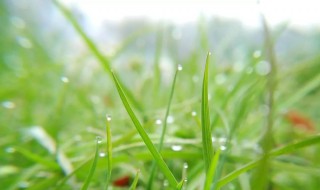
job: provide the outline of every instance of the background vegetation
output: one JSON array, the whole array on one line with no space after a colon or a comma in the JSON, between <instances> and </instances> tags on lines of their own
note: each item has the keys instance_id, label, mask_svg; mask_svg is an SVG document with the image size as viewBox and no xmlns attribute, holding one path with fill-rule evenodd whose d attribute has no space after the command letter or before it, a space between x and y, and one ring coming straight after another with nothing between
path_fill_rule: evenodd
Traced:
<instances>
[{"instance_id":1,"label":"background vegetation","mask_svg":"<svg viewBox=\"0 0 320 190\"><path fill-rule=\"evenodd\" d=\"M199 22L178 26L166 22L154 23L144 20L129 21L122 23L105 25L105 31L93 32L83 16L75 10L70 11L50 1L37 1L38 6L22 1L0 1L0 103L0 134L0 184L3 189L103 189L110 179L109 187L113 189L128 189L138 172L137 189L170 189L182 180L184 189L266 189L316 189L320 186L319 137L318 133L320 117L319 87L320 83L319 30L299 30L291 28L286 23L275 28L247 29L238 22L213 19L200 18ZM206 72L207 80L203 80L205 71L207 51L212 51ZM107 138L106 126L110 126L111 138ZM163 131L165 133L161 150L159 151ZM110 161L110 148L112 148L112 165ZM207 106L210 113L203 116ZM107 148L107 139L113 139ZM148 135L141 139L144 130ZM206 128L212 133L202 133ZM111 116L111 121L107 121L106 115ZM208 148L213 152L202 152ZM168 166L167 175L164 163ZM126 108L122 103L128 101Z\"/></svg>"}]
</instances>

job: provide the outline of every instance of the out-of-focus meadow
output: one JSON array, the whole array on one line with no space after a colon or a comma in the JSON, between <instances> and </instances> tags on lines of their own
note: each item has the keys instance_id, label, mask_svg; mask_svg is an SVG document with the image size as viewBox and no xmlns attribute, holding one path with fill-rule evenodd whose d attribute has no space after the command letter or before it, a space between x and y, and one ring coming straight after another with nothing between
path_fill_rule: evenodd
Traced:
<instances>
[{"instance_id":1,"label":"out-of-focus meadow","mask_svg":"<svg viewBox=\"0 0 320 190\"><path fill-rule=\"evenodd\" d=\"M0 189L102 189L109 183L109 189L126 189L131 186L138 170L137 186L133 185L131 189L171 189L176 180L184 182L182 189L265 189L317 189L320 185L320 140L319 136L320 110L320 27L295 28L286 23L264 27L248 28L237 20L200 16L197 21L177 25L168 21L151 21L146 18L134 19L118 22L107 22L98 30L90 30L90 23L80 11L49 1L0 1ZM205 159L210 157L206 149L204 127L208 120L214 156L209 169ZM206 57L209 50L211 54L208 69L208 102L206 102L204 76ZM136 115L152 144L141 136L141 131L131 114ZM125 93L133 112L127 111L122 103L126 99L117 93ZM106 122L111 131L112 147L107 139ZM203 116L203 106L208 106L210 111L209 117ZM150 147L156 147L160 153L150 154ZM170 170L163 169L164 165L157 155L162 157ZM117 88L114 74L122 88ZM112 151L112 165L108 158ZM110 115L111 121L107 121L106 115ZM173 179L166 171L173 174Z\"/></svg>"}]
</instances>

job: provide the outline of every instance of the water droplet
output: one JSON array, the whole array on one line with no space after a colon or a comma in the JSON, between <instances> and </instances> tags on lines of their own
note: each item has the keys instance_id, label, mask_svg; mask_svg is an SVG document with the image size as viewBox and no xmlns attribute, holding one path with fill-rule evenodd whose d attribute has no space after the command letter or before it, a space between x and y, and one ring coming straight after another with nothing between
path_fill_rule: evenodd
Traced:
<instances>
[{"instance_id":1,"label":"water droplet","mask_svg":"<svg viewBox=\"0 0 320 190\"><path fill-rule=\"evenodd\" d=\"M179 63L177 67L178 71L181 71L183 68L184 67L180 64Z\"/></svg>"},{"instance_id":2,"label":"water droplet","mask_svg":"<svg viewBox=\"0 0 320 190\"><path fill-rule=\"evenodd\" d=\"M223 151L227 149L227 147L222 145L221 147L220 145L220 149Z\"/></svg>"},{"instance_id":3,"label":"water droplet","mask_svg":"<svg viewBox=\"0 0 320 190\"><path fill-rule=\"evenodd\" d=\"M187 169L188 167L188 163L185 162L183 165L183 168Z\"/></svg>"},{"instance_id":4,"label":"water droplet","mask_svg":"<svg viewBox=\"0 0 320 190\"><path fill-rule=\"evenodd\" d=\"M99 144L103 143L102 142L102 138L100 136L96 136L96 142Z\"/></svg>"},{"instance_id":5,"label":"water droplet","mask_svg":"<svg viewBox=\"0 0 320 190\"><path fill-rule=\"evenodd\" d=\"M171 148L173 151L181 151L182 150L182 146L180 145L172 145Z\"/></svg>"},{"instance_id":6,"label":"water droplet","mask_svg":"<svg viewBox=\"0 0 320 190\"><path fill-rule=\"evenodd\" d=\"M15 148L11 147L8 147L4 150L8 153L14 153L16 151Z\"/></svg>"},{"instance_id":7,"label":"water droplet","mask_svg":"<svg viewBox=\"0 0 320 190\"><path fill-rule=\"evenodd\" d=\"M106 153L102 152L100 152L99 155L99 157L103 157L102 158L106 156Z\"/></svg>"},{"instance_id":8,"label":"water droplet","mask_svg":"<svg viewBox=\"0 0 320 190\"><path fill-rule=\"evenodd\" d=\"M167 117L167 122L168 124L172 124L174 121L174 117L170 115Z\"/></svg>"},{"instance_id":9,"label":"water droplet","mask_svg":"<svg viewBox=\"0 0 320 190\"><path fill-rule=\"evenodd\" d=\"M69 83L69 79L67 77L63 76L60 78L63 83Z\"/></svg>"},{"instance_id":10,"label":"water droplet","mask_svg":"<svg viewBox=\"0 0 320 190\"><path fill-rule=\"evenodd\" d=\"M196 75L195 75L192 77L192 81L195 83L199 82L199 77Z\"/></svg>"},{"instance_id":11,"label":"water droplet","mask_svg":"<svg viewBox=\"0 0 320 190\"><path fill-rule=\"evenodd\" d=\"M262 54L260 50L257 50L253 52L253 56L254 58L258 58L261 57Z\"/></svg>"},{"instance_id":12,"label":"water droplet","mask_svg":"<svg viewBox=\"0 0 320 190\"><path fill-rule=\"evenodd\" d=\"M167 180L164 180L163 185L164 187L168 187L169 184Z\"/></svg>"},{"instance_id":13,"label":"water droplet","mask_svg":"<svg viewBox=\"0 0 320 190\"><path fill-rule=\"evenodd\" d=\"M107 121L111 121L112 120L111 116L107 114L106 117Z\"/></svg>"},{"instance_id":14,"label":"water droplet","mask_svg":"<svg viewBox=\"0 0 320 190\"><path fill-rule=\"evenodd\" d=\"M155 124L159 125L163 124L162 123L161 119L157 119L155 122Z\"/></svg>"},{"instance_id":15,"label":"water droplet","mask_svg":"<svg viewBox=\"0 0 320 190\"><path fill-rule=\"evenodd\" d=\"M264 76L268 74L271 70L271 68L269 62L265 61L261 61L259 62L258 62L255 68L256 72L260 75Z\"/></svg>"},{"instance_id":16,"label":"water droplet","mask_svg":"<svg viewBox=\"0 0 320 190\"><path fill-rule=\"evenodd\" d=\"M18 184L19 188L24 189L29 187L29 183L25 181L23 181Z\"/></svg>"},{"instance_id":17,"label":"water droplet","mask_svg":"<svg viewBox=\"0 0 320 190\"><path fill-rule=\"evenodd\" d=\"M196 111L192 111L191 114L194 118L197 114L197 112Z\"/></svg>"},{"instance_id":18,"label":"water droplet","mask_svg":"<svg viewBox=\"0 0 320 190\"><path fill-rule=\"evenodd\" d=\"M210 57L212 53L210 52L208 52L208 54Z\"/></svg>"},{"instance_id":19,"label":"water droplet","mask_svg":"<svg viewBox=\"0 0 320 190\"><path fill-rule=\"evenodd\" d=\"M15 103L14 103L10 101L5 101L1 103L3 104L2 105L4 108L11 109L15 108Z\"/></svg>"},{"instance_id":20,"label":"water droplet","mask_svg":"<svg viewBox=\"0 0 320 190\"><path fill-rule=\"evenodd\" d=\"M28 49L32 48L33 46L32 42L28 39L24 37L17 37L17 41L19 44L20 45L25 48Z\"/></svg>"}]
</instances>

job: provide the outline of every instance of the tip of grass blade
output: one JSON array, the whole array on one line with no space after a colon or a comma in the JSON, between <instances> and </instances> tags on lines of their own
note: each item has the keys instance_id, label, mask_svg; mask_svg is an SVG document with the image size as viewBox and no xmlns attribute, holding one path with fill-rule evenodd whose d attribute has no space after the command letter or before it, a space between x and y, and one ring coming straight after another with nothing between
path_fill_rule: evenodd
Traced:
<instances>
[{"instance_id":1,"label":"tip of grass blade","mask_svg":"<svg viewBox=\"0 0 320 190\"><path fill-rule=\"evenodd\" d=\"M203 156L207 172L208 171L213 154L213 149L211 133L210 120L209 106L208 99L208 74L210 58L211 53L209 52L208 52L206 60L206 62L203 80L202 89L201 111L201 115L202 133L203 154Z\"/></svg>"}]
</instances>

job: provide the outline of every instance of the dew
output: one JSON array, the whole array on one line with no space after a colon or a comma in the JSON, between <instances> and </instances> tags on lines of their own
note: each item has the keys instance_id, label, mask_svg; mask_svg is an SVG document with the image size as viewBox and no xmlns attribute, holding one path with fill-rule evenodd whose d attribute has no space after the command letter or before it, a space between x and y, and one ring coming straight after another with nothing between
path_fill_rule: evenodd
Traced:
<instances>
[{"instance_id":1,"label":"dew","mask_svg":"<svg viewBox=\"0 0 320 190\"><path fill-rule=\"evenodd\" d=\"M223 85L221 84L225 83L227 78L226 78L225 74L218 74L215 78L215 80L218 85Z\"/></svg>"},{"instance_id":2,"label":"dew","mask_svg":"<svg viewBox=\"0 0 320 190\"><path fill-rule=\"evenodd\" d=\"M183 68L184 67L180 64L179 63L177 67L178 71L181 71Z\"/></svg>"},{"instance_id":3,"label":"dew","mask_svg":"<svg viewBox=\"0 0 320 190\"><path fill-rule=\"evenodd\" d=\"M253 56L254 58L258 58L261 57L262 54L260 50L257 50L253 52Z\"/></svg>"},{"instance_id":4,"label":"dew","mask_svg":"<svg viewBox=\"0 0 320 190\"><path fill-rule=\"evenodd\" d=\"M19 188L24 189L29 187L29 183L25 181L23 181L18 184Z\"/></svg>"},{"instance_id":5,"label":"dew","mask_svg":"<svg viewBox=\"0 0 320 190\"><path fill-rule=\"evenodd\" d=\"M102 142L102 138L100 136L96 136L96 142L99 144L103 143Z\"/></svg>"},{"instance_id":6,"label":"dew","mask_svg":"<svg viewBox=\"0 0 320 190\"><path fill-rule=\"evenodd\" d=\"M208 54L210 57L212 53L210 52L208 52Z\"/></svg>"},{"instance_id":7,"label":"dew","mask_svg":"<svg viewBox=\"0 0 320 190\"><path fill-rule=\"evenodd\" d=\"M59 79L64 83L69 83L69 79L67 77L63 76Z\"/></svg>"},{"instance_id":8,"label":"dew","mask_svg":"<svg viewBox=\"0 0 320 190\"><path fill-rule=\"evenodd\" d=\"M33 46L32 42L28 39L24 37L17 37L17 41L19 44L20 45L25 48L28 49L32 48Z\"/></svg>"},{"instance_id":9,"label":"dew","mask_svg":"<svg viewBox=\"0 0 320 190\"><path fill-rule=\"evenodd\" d=\"M258 74L263 76L268 74L271 70L271 68L269 62L265 61L262 61L258 62L255 69Z\"/></svg>"},{"instance_id":10,"label":"dew","mask_svg":"<svg viewBox=\"0 0 320 190\"><path fill-rule=\"evenodd\" d=\"M183 165L183 168L186 169L190 166L187 165L189 164L185 162Z\"/></svg>"},{"instance_id":11,"label":"dew","mask_svg":"<svg viewBox=\"0 0 320 190\"><path fill-rule=\"evenodd\" d=\"M25 20L20 19L22 18L16 17L12 17L10 20L13 25L17 28L21 29L25 28L25 24L26 25L24 21Z\"/></svg>"},{"instance_id":12,"label":"dew","mask_svg":"<svg viewBox=\"0 0 320 190\"><path fill-rule=\"evenodd\" d=\"M11 147L8 147L4 150L8 153L14 153L16 151L15 148Z\"/></svg>"},{"instance_id":13,"label":"dew","mask_svg":"<svg viewBox=\"0 0 320 190\"><path fill-rule=\"evenodd\" d=\"M109 123L112 119L111 116L107 114L106 117L107 121L109 121Z\"/></svg>"},{"instance_id":14,"label":"dew","mask_svg":"<svg viewBox=\"0 0 320 190\"><path fill-rule=\"evenodd\" d=\"M199 82L199 77L196 75L195 75L192 77L192 81L195 83Z\"/></svg>"},{"instance_id":15,"label":"dew","mask_svg":"<svg viewBox=\"0 0 320 190\"><path fill-rule=\"evenodd\" d=\"M161 119L157 119L155 122L155 124L159 125L163 124L162 123Z\"/></svg>"},{"instance_id":16,"label":"dew","mask_svg":"<svg viewBox=\"0 0 320 190\"><path fill-rule=\"evenodd\" d=\"M15 103L10 101L6 101L2 102L2 105L4 108L11 109L15 108Z\"/></svg>"},{"instance_id":17,"label":"dew","mask_svg":"<svg viewBox=\"0 0 320 190\"><path fill-rule=\"evenodd\" d=\"M192 111L191 114L194 118L197 114L197 112L196 111Z\"/></svg>"},{"instance_id":18,"label":"dew","mask_svg":"<svg viewBox=\"0 0 320 190\"><path fill-rule=\"evenodd\" d=\"M181 151L182 150L182 146L180 145L172 145L171 148L173 151Z\"/></svg>"},{"instance_id":19,"label":"dew","mask_svg":"<svg viewBox=\"0 0 320 190\"><path fill-rule=\"evenodd\" d=\"M168 187L169 186L169 182L166 180L164 180L163 185L164 187Z\"/></svg>"},{"instance_id":20,"label":"dew","mask_svg":"<svg viewBox=\"0 0 320 190\"><path fill-rule=\"evenodd\" d=\"M168 124L172 124L174 121L174 117L170 115L167 117L167 122Z\"/></svg>"},{"instance_id":21,"label":"dew","mask_svg":"<svg viewBox=\"0 0 320 190\"><path fill-rule=\"evenodd\" d=\"M106 156L106 153L102 152L100 152L99 154L99 158L100 157L102 158Z\"/></svg>"},{"instance_id":22,"label":"dew","mask_svg":"<svg viewBox=\"0 0 320 190\"><path fill-rule=\"evenodd\" d=\"M221 147L220 145L220 150L224 151L225 149L226 151L227 147L223 145Z\"/></svg>"}]
</instances>

